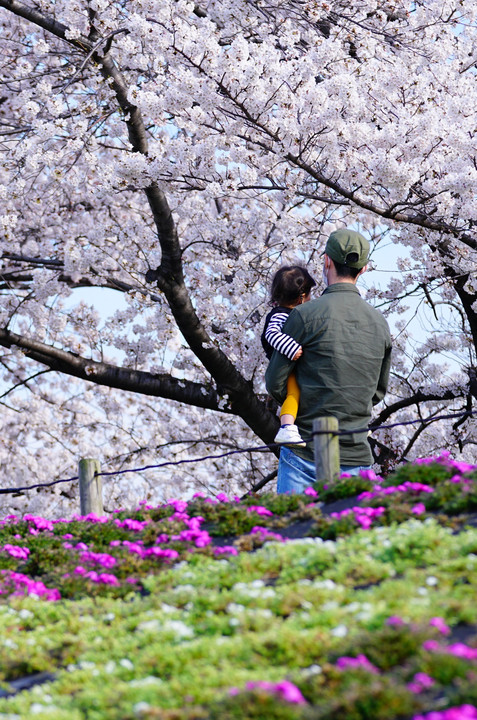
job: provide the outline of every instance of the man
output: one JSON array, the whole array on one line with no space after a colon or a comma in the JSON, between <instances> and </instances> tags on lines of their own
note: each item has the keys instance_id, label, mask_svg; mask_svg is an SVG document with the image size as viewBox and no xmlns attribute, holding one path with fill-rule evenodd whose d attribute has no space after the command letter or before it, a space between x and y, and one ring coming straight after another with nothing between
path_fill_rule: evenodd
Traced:
<instances>
[{"instance_id":1,"label":"man","mask_svg":"<svg viewBox=\"0 0 477 720\"><path fill-rule=\"evenodd\" d=\"M296 423L303 438L311 438L305 447L281 446L278 474L278 493L301 492L315 480L312 433L313 419L322 416L333 416L338 419L340 430L362 432L340 435L340 471L355 474L372 463L372 456L367 438L367 430L373 405L382 400L387 388L390 367L391 341L388 325L382 314L362 299L356 285L358 277L366 270L369 253L369 243L360 233L347 229L333 231L329 237L324 252L323 278L327 287L321 296L292 310L283 327L283 332L293 337L303 348L302 356L296 364L275 350L265 375L267 391L280 403L284 401L288 375L294 370L300 390L300 402Z\"/></svg>"}]
</instances>

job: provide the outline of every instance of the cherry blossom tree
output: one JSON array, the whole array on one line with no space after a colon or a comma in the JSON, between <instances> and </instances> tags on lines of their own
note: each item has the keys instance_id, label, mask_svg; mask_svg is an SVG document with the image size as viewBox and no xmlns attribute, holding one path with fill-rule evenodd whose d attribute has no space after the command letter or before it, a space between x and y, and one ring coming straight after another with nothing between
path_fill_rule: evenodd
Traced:
<instances>
[{"instance_id":1,"label":"cherry blossom tree","mask_svg":"<svg viewBox=\"0 0 477 720\"><path fill-rule=\"evenodd\" d=\"M332 228L355 226L371 238L377 265L395 247L400 248L388 288L365 276L367 299L391 317L395 343L391 391L373 420L374 428L400 421L414 424L376 430L373 442L377 461L384 465L447 447L471 459L476 438L471 416L432 423L433 417L473 410L467 372L474 367L477 340L475 103L476 9L472 0L406 2L279 0L204 0L198 4L179 0L0 0L2 55L0 61L1 211L0 325L3 441L0 451L5 483L15 487L73 472L78 456L100 455L109 470L270 444L277 428L276 409L265 395L260 335L271 276L283 262L303 262L320 281L322 247ZM130 499L130 493L181 492L194 488L249 487L272 472L276 462L273 454L250 452L137 476L112 482L111 502ZM55 509L70 501L71 491L55 486ZM409 319L418 313L423 327L417 337Z\"/></svg>"}]
</instances>

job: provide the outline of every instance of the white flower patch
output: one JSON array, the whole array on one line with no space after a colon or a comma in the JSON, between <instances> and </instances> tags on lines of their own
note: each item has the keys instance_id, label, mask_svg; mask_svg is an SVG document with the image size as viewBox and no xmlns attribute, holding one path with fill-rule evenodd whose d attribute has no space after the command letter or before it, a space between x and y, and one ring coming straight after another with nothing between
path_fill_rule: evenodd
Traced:
<instances>
[{"instance_id":1,"label":"white flower patch","mask_svg":"<svg viewBox=\"0 0 477 720\"><path fill-rule=\"evenodd\" d=\"M188 639L194 637L194 633L193 629L181 621L177 620L167 620L163 625L163 631L174 633L175 639L179 640Z\"/></svg>"},{"instance_id":2,"label":"white flower patch","mask_svg":"<svg viewBox=\"0 0 477 720\"><path fill-rule=\"evenodd\" d=\"M129 682L129 687L149 687L164 684L164 682L161 678L154 676L145 676L147 677L134 679Z\"/></svg>"},{"instance_id":3,"label":"white flower patch","mask_svg":"<svg viewBox=\"0 0 477 720\"><path fill-rule=\"evenodd\" d=\"M341 624L330 630L330 634L334 637L341 638L345 637L348 633L348 629L345 625Z\"/></svg>"}]
</instances>

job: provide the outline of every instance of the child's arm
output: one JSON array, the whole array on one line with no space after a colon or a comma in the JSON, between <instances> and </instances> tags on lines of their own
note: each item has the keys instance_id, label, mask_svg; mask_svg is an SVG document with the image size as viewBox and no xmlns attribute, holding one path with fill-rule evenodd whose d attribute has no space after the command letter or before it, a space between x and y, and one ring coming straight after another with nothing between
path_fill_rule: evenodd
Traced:
<instances>
[{"instance_id":1,"label":"child's arm","mask_svg":"<svg viewBox=\"0 0 477 720\"><path fill-rule=\"evenodd\" d=\"M265 331L265 338L270 345L276 350L287 357L289 360L296 361L301 355L303 351L301 345L295 341L292 337L282 332L281 329L285 321L288 317L287 313L276 312L271 318Z\"/></svg>"}]
</instances>

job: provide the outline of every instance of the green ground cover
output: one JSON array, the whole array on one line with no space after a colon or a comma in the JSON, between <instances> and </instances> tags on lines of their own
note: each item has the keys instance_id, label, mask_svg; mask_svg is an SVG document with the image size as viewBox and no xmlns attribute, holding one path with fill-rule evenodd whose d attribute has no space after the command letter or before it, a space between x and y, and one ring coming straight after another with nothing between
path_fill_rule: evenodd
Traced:
<instances>
[{"instance_id":1,"label":"green ground cover","mask_svg":"<svg viewBox=\"0 0 477 720\"><path fill-rule=\"evenodd\" d=\"M284 497L269 493L244 499L196 497L188 502L177 500L155 508L142 503L135 511L120 510L106 517L86 516L52 521L26 514L23 518L9 516L0 521L0 717L9 719L70 720L253 720L477 720L477 469L443 456L404 466L384 480L366 472L361 478L342 478L332 487L319 483L301 496Z\"/></svg>"}]
</instances>

